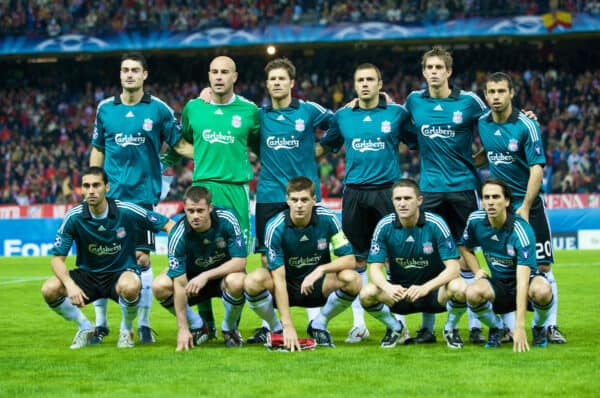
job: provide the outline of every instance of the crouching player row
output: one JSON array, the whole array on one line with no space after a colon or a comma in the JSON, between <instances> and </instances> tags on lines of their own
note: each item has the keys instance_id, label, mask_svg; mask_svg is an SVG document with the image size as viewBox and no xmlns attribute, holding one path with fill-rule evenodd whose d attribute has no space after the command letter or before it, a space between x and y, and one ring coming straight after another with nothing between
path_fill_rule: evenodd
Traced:
<instances>
[{"instance_id":1,"label":"crouching player row","mask_svg":"<svg viewBox=\"0 0 600 398\"><path fill-rule=\"evenodd\" d=\"M524 327L528 299L534 309L533 346L547 346L544 324L552 304L551 284L541 275L537 275L534 234L528 223L510 210L511 192L507 184L500 180L492 179L482 185L483 210L472 212L460 243L470 249L481 246L491 272L491 277L480 268L476 257L469 251L465 257L477 280L470 286L459 276L458 253L447 226L439 216L418 210L423 198L413 180L402 180L394 185L392 196L395 212L383 218L376 227L369 255L371 283L367 284L360 293L361 302L367 312L387 326L387 332L381 343L384 348L394 347L399 341L404 327L391 313L408 314L418 312L438 313L448 309L448 319L443 331L448 347L459 348L464 344L456 327L468 304L483 323L491 328L486 348L499 347L505 331L501 318L497 315L516 311L516 322L514 334L514 350L520 352L529 350ZM389 261L389 280L382 276L386 257Z\"/></svg>"}]
</instances>

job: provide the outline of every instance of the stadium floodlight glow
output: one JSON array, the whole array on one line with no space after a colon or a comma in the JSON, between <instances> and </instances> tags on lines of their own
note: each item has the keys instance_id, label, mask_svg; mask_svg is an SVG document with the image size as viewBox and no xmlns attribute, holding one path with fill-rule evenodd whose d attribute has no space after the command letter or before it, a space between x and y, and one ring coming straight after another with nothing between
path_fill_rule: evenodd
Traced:
<instances>
[{"instance_id":1,"label":"stadium floodlight glow","mask_svg":"<svg viewBox=\"0 0 600 398\"><path fill-rule=\"evenodd\" d=\"M276 47L272 45L268 45L270 46L267 46L266 51L268 55L274 55L276 52Z\"/></svg>"}]
</instances>

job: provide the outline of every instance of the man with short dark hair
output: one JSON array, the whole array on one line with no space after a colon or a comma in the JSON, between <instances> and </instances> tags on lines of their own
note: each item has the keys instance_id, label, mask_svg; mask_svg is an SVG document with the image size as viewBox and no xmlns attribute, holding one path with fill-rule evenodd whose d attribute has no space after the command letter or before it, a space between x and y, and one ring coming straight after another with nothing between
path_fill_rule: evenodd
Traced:
<instances>
[{"instance_id":1,"label":"man with short dark hair","mask_svg":"<svg viewBox=\"0 0 600 398\"><path fill-rule=\"evenodd\" d=\"M66 319L78 323L79 329L70 348L75 349L81 348L89 344L94 334L93 326L79 308L99 298L111 298L119 303L122 310L123 318L117 346L121 348L133 347L133 321L135 317L141 290L140 269L136 261L135 233L140 228L156 232L162 230L168 232L174 223L166 217L133 204L105 198L110 188L107 175L102 168L92 167L82 174L82 188L85 201L68 211L57 233L54 246L51 251L52 257L51 263L54 276L45 282L42 288L42 294L50 308ZM77 243L76 268L69 271L65 262L73 242Z\"/></svg>"},{"instance_id":2,"label":"man with short dark hair","mask_svg":"<svg viewBox=\"0 0 600 398\"><path fill-rule=\"evenodd\" d=\"M120 66L121 93L103 100L98 104L92 140L92 145L89 163L92 166L103 167L106 171L111 188L107 193L108 197L138 204L148 210L152 210L160 200L162 176L159 155L163 144L167 144L179 153L188 157L193 157L193 149L190 143L182 139L179 125L172 109L160 99L144 91L144 83L149 74L146 60L141 53L127 53L122 56ZM137 250L136 259L142 270L142 291L139 307L138 332L142 344L155 342L149 321L149 317L152 300L151 286L153 277L149 253L155 249L154 235L150 231L140 230L135 235ZM109 332L106 316L107 300L100 300L94 303L96 312L96 328L92 343L100 343Z\"/></svg>"},{"instance_id":3,"label":"man with short dark hair","mask_svg":"<svg viewBox=\"0 0 600 398\"><path fill-rule=\"evenodd\" d=\"M215 297L221 297L225 308L225 314L221 327L223 338L227 347L241 347L243 342L236 325L244 304L243 288L247 253L244 238L238 219L232 211L221 207L213 207L211 191L201 186L193 186L188 188L184 195L184 209L185 215L176 225L169 236L168 248L169 268L155 279L153 286L154 295L164 307L176 316L178 327L177 350L186 350L205 341L210 337L208 327L200 316L191 310L190 306Z\"/></svg>"},{"instance_id":4,"label":"man with short dark hair","mask_svg":"<svg viewBox=\"0 0 600 398\"><path fill-rule=\"evenodd\" d=\"M266 228L265 244L267 248L268 270L264 268L256 269L246 277L244 285L249 307L268 323L270 330L283 333L284 347L292 351L300 349L297 333L290 314L290 306L310 307L323 307L317 317L309 322L307 333L318 345L334 347L333 341L327 327L329 320L348 308L360 290L361 278L355 270L355 260L351 246L344 234L336 217L331 211L321 206L316 206L315 185L309 178L302 176L291 179L287 186L287 202L289 209L280 213L269 221ZM281 321L276 316L274 310L274 302L279 310ZM331 260L330 245L332 246L336 259Z\"/></svg>"},{"instance_id":5,"label":"man with short dark hair","mask_svg":"<svg viewBox=\"0 0 600 398\"><path fill-rule=\"evenodd\" d=\"M410 179L402 179L394 184L392 191L393 212L382 218L375 229L368 259L370 265L369 274L372 281L361 290L360 299L366 311L387 326L387 331L381 343L381 348L391 348L402 342L404 324L395 318L392 313L404 315L414 313L438 313L448 310L448 320L443 331L448 347L456 349L464 346L457 325L466 308L465 295L466 283L459 275L459 254L447 225L439 215L419 210L424 199L416 182ZM383 275L386 259L389 259L388 279Z\"/></svg>"}]
</instances>

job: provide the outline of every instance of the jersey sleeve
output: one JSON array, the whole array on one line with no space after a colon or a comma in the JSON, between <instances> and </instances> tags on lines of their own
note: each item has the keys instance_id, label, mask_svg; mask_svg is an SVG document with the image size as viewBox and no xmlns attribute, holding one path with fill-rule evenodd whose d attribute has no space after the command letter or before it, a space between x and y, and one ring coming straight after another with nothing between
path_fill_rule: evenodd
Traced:
<instances>
[{"instance_id":1,"label":"jersey sleeve","mask_svg":"<svg viewBox=\"0 0 600 398\"><path fill-rule=\"evenodd\" d=\"M410 114L405 106L399 106L399 133L399 140L403 142L412 150L417 149L417 140L418 140L414 125L411 119Z\"/></svg>"},{"instance_id":2,"label":"jersey sleeve","mask_svg":"<svg viewBox=\"0 0 600 398\"><path fill-rule=\"evenodd\" d=\"M161 231L164 226L169 222L169 218L157 212L151 211L132 203L126 202L120 202L120 208L126 210L134 218L136 223L143 229L152 231L156 233Z\"/></svg>"},{"instance_id":3,"label":"jersey sleeve","mask_svg":"<svg viewBox=\"0 0 600 398\"><path fill-rule=\"evenodd\" d=\"M475 223L471 216L470 216L468 220L463 233L458 241L458 245L466 247L470 249L479 246L476 236L475 231Z\"/></svg>"},{"instance_id":4,"label":"jersey sleeve","mask_svg":"<svg viewBox=\"0 0 600 398\"><path fill-rule=\"evenodd\" d=\"M249 128L247 146L258 156L260 156L260 112L258 108L252 103L253 108L252 117L252 124Z\"/></svg>"},{"instance_id":5,"label":"jersey sleeve","mask_svg":"<svg viewBox=\"0 0 600 398\"><path fill-rule=\"evenodd\" d=\"M520 116L520 121L523 125L525 130L524 143L524 150L528 165L530 167L537 164L544 165L546 164L546 159L542 143L539 124L534 120L529 119L524 115Z\"/></svg>"},{"instance_id":6,"label":"jersey sleeve","mask_svg":"<svg viewBox=\"0 0 600 398\"><path fill-rule=\"evenodd\" d=\"M311 112L313 119L313 127L315 128L328 129L330 125L330 122L334 114L328 109L316 103L309 101L306 102L310 105Z\"/></svg>"},{"instance_id":7,"label":"jersey sleeve","mask_svg":"<svg viewBox=\"0 0 600 398\"><path fill-rule=\"evenodd\" d=\"M161 142L165 142L172 148L182 137L181 127L175 116L174 110L167 105L165 103L161 108L162 121L161 138Z\"/></svg>"},{"instance_id":8,"label":"jersey sleeve","mask_svg":"<svg viewBox=\"0 0 600 398\"><path fill-rule=\"evenodd\" d=\"M232 212L226 211L221 211L221 215L220 218L226 222L227 238L227 245L230 257L247 257L247 254L245 240L238 220Z\"/></svg>"},{"instance_id":9,"label":"jersey sleeve","mask_svg":"<svg viewBox=\"0 0 600 398\"><path fill-rule=\"evenodd\" d=\"M471 106L472 110L474 119L472 120L476 120L484 114L488 109L484 102L481 99L476 93L471 93L471 99L472 97Z\"/></svg>"},{"instance_id":10,"label":"jersey sleeve","mask_svg":"<svg viewBox=\"0 0 600 398\"><path fill-rule=\"evenodd\" d=\"M50 249L50 254L58 256L67 256L72 246L75 231L71 216L68 214L62 222L56 234L54 244L51 250Z\"/></svg>"},{"instance_id":11,"label":"jersey sleeve","mask_svg":"<svg viewBox=\"0 0 600 398\"><path fill-rule=\"evenodd\" d=\"M388 233L388 227L384 225L384 221L381 219L375 229L372 239L371 244L368 255L367 262L370 263L384 263L388 255L387 241L386 237Z\"/></svg>"},{"instance_id":12,"label":"jersey sleeve","mask_svg":"<svg viewBox=\"0 0 600 398\"><path fill-rule=\"evenodd\" d=\"M170 231L168 238L168 267L167 276L171 278L175 278L186 273L187 258L185 240L185 227L182 221Z\"/></svg>"},{"instance_id":13,"label":"jersey sleeve","mask_svg":"<svg viewBox=\"0 0 600 398\"><path fill-rule=\"evenodd\" d=\"M265 244L267 251L267 255L268 269L273 270L285 265L285 255L283 249L283 232L281 228L272 228L272 222L268 222L266 229Z\"/></svg>"},{"instance_id":14,"label":"jersey sleeve","mask_svg":"<svg viewBox=\"0 0 600 398\"><path fill-rule=\"evenodd\" d=\"M433 220L434 226L434 234L439 254L442 261L450 259L456 259L460 257L459 253L449 228L445 221L440 217L435 216Z\"/></svg>"},{"instance_id":15,"label":"jersey sleeve","mask_svg":"<svg viewBox=\"0 0 600 398\"><path fill-rule=\"evenodd\" d=\"M344 233L341 225L338 219L333 213L329 213L327 217L329 224L329 239L334 253L337 257L348 255L353 253L352 247L348 239Z\"/></svg>"},{"instance_id":16,"label":"jersey sleeve","mask_svg":"<svg viewBox=\"0 0 600 398\"><path fill-rule=\"evenodd\" d=\"M104 150L105 146L105 130L102 119L103 115L102 108L102 103L97 106L96 114L92 136L92 145L103 150Z\"/></svg>"},{"instance_id":17,"label":"jersey sleeve","mask_svg":"<svg viewBox=\"0 0 600 398\"><path fill-rule=\"evenodd\" d=\"M537 272L536 245L535 235L530 225L523 220L515 220L514 229L516 236L515 248L517 265L525 265L530 267L532 273Z\"/></svg>"},{"instance_id":18,"label":"jersey sleeve","mask_svg":"<svg viewBox=\"0 0 600 398\"><path fill-rule=\"evenodd\" d=\"M326 149L332 152L337 153L343 145L344 140L339 127L339 123L338 119L339 115L339 111L332 116L329 127L323 136L320 141L321 146Z\"/></svg>"}]
</instances>

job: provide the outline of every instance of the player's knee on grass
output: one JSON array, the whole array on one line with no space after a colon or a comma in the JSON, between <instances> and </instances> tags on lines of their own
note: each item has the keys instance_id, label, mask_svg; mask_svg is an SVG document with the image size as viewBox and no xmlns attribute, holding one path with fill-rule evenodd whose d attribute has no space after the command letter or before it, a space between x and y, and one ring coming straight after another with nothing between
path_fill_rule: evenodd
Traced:
<instances>
[{"instance_id":1,"label":"player's knee on grass","mask_svg":"<svg viewBox=\"0 0 600 398\"><path fill-rule=\"evenodd\" d=\"M540 276L538 276L533 278L530 284L529 289L529 299L541 306L546 306L551 302L552 298L552 292L551 287L547 280Z\"/></svg>"},{"instance_id":2,"label":"player's knee on grass","mask_svg":"<svg viewBox=\"0 0 600 398\"><path fill-rule=\"evenodd\" d=\"M127 301L132 302L138 299L141 289L141 280L136 274L132 272L127 271L122 274L117 283L116 290L118 295L122 297Z\"/></svg>"},{"instance_id":3,"label":"player's knee on grass","mask_svg":"<svg viewBox=\"0 0 600 398\"><path fill-rule=\"evenodd\" d=\"M366 307L370 307L374 305L378 302L377 298L379 291L378 287L372 283L369 283L363 287L360 292L360 301L362 306L366 308Z\"/></svg>"},{"instance_id":4,"label":"player's knee on grass","mask_svg":"<svg viewBox=\"0 0 600 398\"><path fill-rule=\"evenodd\" d=\"M158 301L163 301L169 297L173 294L173 283L172 279L167 276L167 275L163 273L155 278L152 284L152 290L154 295Z\"/></svg>"},{"instance_id":5,"label":"player's knee on grass","mask_svg":"<svg viewBox=\"0 0 600 398\"><path fill-rule=\"evenodd\" d=\"M337 278L341 284L341 289L349 294L355 295L359 293L361 289L362 281L360 275L356 271L352 270L342 270L337 274Z\"/></svg>"},{"instance_id":6,"label":"player's knee on grass","mask_svg":"<svg viewBox=\"0 0 600 398\"><path fill-rule=\"evenodd\" d=\"M263 268L258 268L251 272L245 277L244 282L244 289L250 296L254 296L267 289L270 287L271 277L270 273L267 269Z\"/></svg>"},{"instance_id":7,"label":"player's knee on grass","mask_svg":"<svg viewBox=\"0 0 600 398\"><path fill-rule=\"evenodd\" d=\"M490 284L486 280L480 279L467 287L466 292L466 300L470 306L478 306L482 304L487 300L493 297L493 291Z\"/></svg>"},{"instance_id":8,"label":"player's knee on grass","mask_svg":"<svg viewBox=\"0 0 600 398\"><path fill-rule=\"evenodd\" d=\"M61 281L57 277L53 276L44 283L41 289L42 296L47 303L53 303L61 297L65 296L66 292Z\"/></svg>"},{"instance_id":9,"label":"player's knee on grass","mask_svg":"<svg viewBox=\"0 0 600 398\"><path fill-rule=\"evenodd\" d=\"M223 279L223 287L228 294L238 297L242 294L244 287L244 282L246 275L240 272L229 274Z\"/></svg>"},{"instance_id":10,"label":"player's knee on grass","mask_svg":"<svg viewBox=\"0 0 600 398\"><path fill-rule=\"evenodd\" d=\"M466 292L468 285L464 279L459 277L452 280L446 285L446 290L447 290L446 294L447 298L452 300L456 302L462 303L466 302Z\"/></svg>"}]
</instances>

